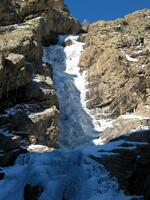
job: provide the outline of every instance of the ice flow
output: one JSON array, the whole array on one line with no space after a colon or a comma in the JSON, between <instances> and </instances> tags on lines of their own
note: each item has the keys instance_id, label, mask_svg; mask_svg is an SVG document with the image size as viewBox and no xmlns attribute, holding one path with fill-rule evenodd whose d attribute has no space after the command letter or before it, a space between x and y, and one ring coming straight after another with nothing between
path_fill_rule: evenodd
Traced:
<instances>
[{"instance_id":1,"label":"ice flow","mask_svg":"<svg viewBox=\"0 0 150 200\"><path fill-rule=\"evenodd\" d=\"M71 148L76 147L82 145L88 145L93 143L93 139L98 136L100 132L96 130L96 126L93 122L92 116L88 113L86 106L85 100L86 88L86 72L80 73L79 62L81 51L82 53L84 43L78 42L78 36L60 36L59 44L45 48L44 47L44 52L43 61L52 64L53 68L53 71L55 86L59 100L60 108L61 115L60 120L58 125L61 132L60 135L59 144L63 147L67 147ZM72 44L68 46L64 47L60 44L67 40L71 40Z\"/></svg>"}]
</instances>

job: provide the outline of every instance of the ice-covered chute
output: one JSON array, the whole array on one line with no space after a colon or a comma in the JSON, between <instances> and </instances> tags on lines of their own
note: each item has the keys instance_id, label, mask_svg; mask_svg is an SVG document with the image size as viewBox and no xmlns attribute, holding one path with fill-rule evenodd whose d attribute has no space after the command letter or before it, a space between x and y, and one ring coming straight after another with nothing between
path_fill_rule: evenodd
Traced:
<instances>
[{"instance_id":1,"label":"ice-covered chute","mask_svg":"<svg viewBox=\"0 0 150 200\"><path fill-rule=\"evenodd\" d=\"M95 120L86 107L86 103L85 99L86 93L86 71L80 73L80 69L78 65L81 53L83 49L84 43L78 42L78 36L61 36L58 44L47 48L44 48L44 52L43 61L52 64L53 68L53 71L55 86L59 100L60 108L61 115L59 123L60 134L60 138L59 142L61 146L66 147L76 147L82 145L88 145L93 143L93 139L97 138L103 128L99 122ZM64 47L60 44L68 40L72 40L72 44L68 46Z\"/></svg>"},{"instance_id":2,"label":"ice-covered chute","mask_svg":"<svg viewBox=\"0 0 150 200\"><path fill-rule=\"evenodd\" d=\"M95 136L96 132L92 123L90 116L86 112L83 107L82 103L84 99L85 85L85 81L84 74L80 74L80 68L78 67L80 55L83 48L83 43L77 41L78 36L60 37L60 43L66 40L72 40L72 45L64 47L60 45L55 45L44 49L44 53L43 60L53 65L53 71L55 86L59 100L60 108L61 115L59 123L60 135L60 145L64 147L75 147L84 144L88 143L92 140L91 137Z\"/></svg>"}]
</instances>

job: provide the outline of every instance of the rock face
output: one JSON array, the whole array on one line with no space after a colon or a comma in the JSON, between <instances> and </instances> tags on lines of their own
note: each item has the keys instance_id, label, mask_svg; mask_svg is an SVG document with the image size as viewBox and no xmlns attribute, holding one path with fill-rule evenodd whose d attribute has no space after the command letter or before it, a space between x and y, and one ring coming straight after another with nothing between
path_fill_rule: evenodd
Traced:
<instances>
[{"instance_id":1,"label":"rock face","mask_svg":"<svg viewBox=\"0 0 150 200\"><path fill-rule=\"evenodd\" d=\"M74 18L73 18L62 0L23 0L16 1L12 0L2 1L0 3L0 114L0 136L2 139L0 142L0 151L1 166L12 164L15 159L19 154L18 152L22 152L21 146L26 146L30 144L42 144L51 147L56 147L56 141L59 134L59 131L57 127L57 122L59 118L59 107L57 98L54 87L52 73L52 67L46 63L42 63L42 45L48 45L56 42L59 34L79 33L81 29L79 22Z\"/></svg>"},{"instance_id":2,"label":"rock face","mask_svg":"<svg viewBox=\"0 0 150 200\"><path fill-rule=\"evenodd\" d=\"M87 73L87 91L86 96L88 109L95 111L95 116L100 119L103 118L111 118L115 119L121 115L128 113L132 113L137 114L145 118L149 118L150 114L150 62L149 58L150 54L150 18L149 20L150 10L143 10L127 16L123 19L118 19L114 21L99 21L89 26L85 39L86 44L80 60L81 71L86 69ZM137 124L130 126L130 131L137 128ZM116 123L123 123L124 127L128 124L118 119ZM119 128L121 132L126 131L120 124ZM150 126L150 122L147 121L145 126ZM139 122L139 126L145 124L142 120L141 125Z\"/></svg>"},{"instance_id":3,"label":"rock face","mask_svg":"<svg viewBox=\"0 0 150 200\"><path fill-rule=\"evenodd\" d=\"M35 0L26 0L24 1L20 0L14 1L16 0L2 0L0 3L1 10L0 19L1 22L0 25L10 25L18 23L22 23L28 19L37 18L35 17L42 16L44 20L45 18L46 20L51 17L52 17L52 19L60 20L58 24L54 24L57 29L57 25L61 25L61 22L64 23L67 21L73 22L67 27L72 29L70 29L71 32L75 31L75 24L78 32L79 28L79 23L70 15L69 11L65 5L63 0L39 0L41 1ZM51 20L51 25L55 23L56 22ZM62 32L63 30L63 25L61 29ZM62 20L66 18L66 21ZM64 18L61 19L60 16ZM56 29L53 26L54 30Z\"/></svg>"},{"instance_id":4,"label":"rock face","mask_svg":"<svg viewBox=\"0 0 150 200\"><path fill-rule=\"evenodd\" d=\"M123 19L118 19L114 21L99 21L88 26L88 30L84 37L85 43L85 47L80 60L81 71L85 70L86 72L87 85L86 86L87 90L86 94L87 106L94 114L95 119L99 120L104 119L112 119L112 128L106 128L104 132L101 134L100 139L103 143L111 142L122 143L112 150L99 151L107 155L102 157L90 156L99 163L102 163L111 174L116 177L121 187L127 194L140 196L146 200L150 199L149 187L150 161L149 157L150 149L150 58L150 10L142 10L127 16Z\"/></svg>"},{"instance_id":5,"label":"rock face","mask_svg":"<svg viewBox=\"0 0 150 200\"><path fill-rule=\"evenodd\" d=\"M121 188L128 194L138 196L144 196L144 200L146 200L150 198L149 193L149 183L150 167L149 169L150 163L149 155L150 151L150 130L146 131L141 131L130 134L130 135L118 137L118 138L111 141L112 142L118 142L123 141L122 144L110 151L106 151L102 153L108 153L108 156L105 156L100 158L93 156L91 157L98 162L102 163L111 174L115 177L116 177L119 182Z\"/></svg>"}]
</instances>

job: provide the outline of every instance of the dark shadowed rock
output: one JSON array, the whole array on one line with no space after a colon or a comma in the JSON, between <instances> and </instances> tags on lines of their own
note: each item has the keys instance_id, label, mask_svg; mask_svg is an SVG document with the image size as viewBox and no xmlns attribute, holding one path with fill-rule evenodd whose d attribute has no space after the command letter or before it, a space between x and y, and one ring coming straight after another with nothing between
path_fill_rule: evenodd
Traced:
<instances>
[{"instance_id":1,"label":"dark shadowed rock","mask_svg":"<svg viewBox=\"0 0 150 200\"><path fill-rule=\"evenodd\" d=\"M1 172L0 173L0 180L3 180L5 176L5 173Z\"/></svg>"},{"instance_id":2,"label":"dark shadowed rock","mask_svg":"<svg viewBox=\"0 0 150 200\"><path fill-rule=\"evenodd\" d=\"M1 154L0 155L0 167L6 167L14 165L15 162L18 156L22 154L26 153L28 152L24 149L19 148L21 149L15 149L15 145L14 147L14 150L8 151L5 152L5 151Z\"/></svg>"},{"instance_id":3,"label":"dark shadowed rock","mask_svg":"<svg viewBox=\"0 0 150 200\"><path fill-rule=\"evenodd\" d=\"M59 108L58 101L54 87L52 73L52 66L46 63L42 64L42 45L48 45L56 43L59 34L71 34L80 32L81 28L80 24L76 19L72 17L63 0L29 0L20 1L8 0L1 0L0 3L0 127L0 150L4 152L0 156L1 165L5 166L11 165L15 160L17 156L21 153L20 146L24 146L25 149L30 144L43 144L55 147L59 132L57 122L59 118Z\"/></svg>"},{"instance_id":4,"label":"dark shadowed rock","mask_svg":"<svg viewBox=\"0 0 150 200\"><path fill-rule=\"evenodd\" d=\"M28 185L26 185L24 189L24 200L38 200L43 191L43 187L39 185L34 186Z\"/></svg>"},{"instance_id":5,"label":"dark shadowed rock","mask_svg":"<svg viewBox=\"0 0 150 200\"><path fill-rule=\"evenodd\" d=\"M119 137L111 141L111 142L116 141L124 141L122 145L121 145L117 148L115 148L111 151L107 151L110 153L115 153L114 155L106 156L100 158L92 156L92 158L98 162L102 163L111 174L115 177L116 177L120 185L120 186L127 194L141 196L145 195L144 196L145 199L149 197L149 189L150 167L150 160L149 156L150 152L150 130L145 131L137 132L136 132L129 135Z\"/></svg>"}]
</instances>

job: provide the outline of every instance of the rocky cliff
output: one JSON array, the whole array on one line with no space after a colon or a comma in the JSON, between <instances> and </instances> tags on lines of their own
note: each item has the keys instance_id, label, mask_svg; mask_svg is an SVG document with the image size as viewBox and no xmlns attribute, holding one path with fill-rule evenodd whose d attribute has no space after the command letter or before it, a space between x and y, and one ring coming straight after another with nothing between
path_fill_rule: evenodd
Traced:
<instances>
[{"instance_id":1,"label":"rocky cliff","mask_svg":"<svg viewBox=\"0 0 150 200\"><path fill-rule=\"evenodd\" d=\"M57 97L54 88L51 65L42 62L42 55L43 53L42 46L51 44L56 42L59 34L68 34L80 32L81 27L78 21L74 18L73 18L62 0L24 0L26 1L18 0L17 1L11 0L2 0L0 3L0 113L0 135L1 165L11 164L14 159L22 150L19 146L25 146L31 144L43 144L51 147L55 147L57 138L59 134L57 126L57 121L59 117L59 107Z\"/></svg>"},{"instance_id":2,"label":"rocky cliff","mask_svg":"<svg viewBox=\"0 0 150 200\"><path fill-rule=\"evenodd\" d=\"M80 40L85 40L85 47L80 59L80 63L81 71L86 71L86 104L93 116L95 120L101 122L102 119L114 120L110 127L106 128L99 138L102 143L111 142L121 143L116 149L116 147L111 150L106 148L99 151L100 152L108 155L102 157L90 155L92 156L90 157L99 163L103 163L106 168L111 174L117 178L122 189L128 194L135 195L135 199L150 199L149 186L149 168L150 164L149 160L150 134L150 59L150 10L142 10L126 16L124 19L118 19L114 21L99 21L86 27L87 32L84 36L80 37Z\"/></svg>"},{"instance_id":3,"label":"rocky cliff","mask_svg":"<svg viewBox=\"0 0 150 200\"><path fill-rule=\"evenodd\" d=\"M103 139L107 138L107 141L118 134L140 129L140 127L150 127L150 122L149 118L150 114L150 62L149 58L150 54L150 18L149 20L150 10L144 10L142 11L136 12L127 16L123 19L118 19L114 21L99 21L88 26L88 32L85 36L85 48L81 56L80 63L81 70L86 69L87 73L86 77L87 81L87 85L86 86L87 90L86 94L87 106L90 110L93 110L96 119L114 119L114 128L105 131Z\"/></svg>"}]
</instances>

